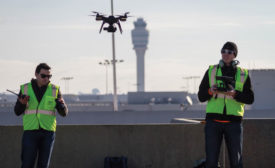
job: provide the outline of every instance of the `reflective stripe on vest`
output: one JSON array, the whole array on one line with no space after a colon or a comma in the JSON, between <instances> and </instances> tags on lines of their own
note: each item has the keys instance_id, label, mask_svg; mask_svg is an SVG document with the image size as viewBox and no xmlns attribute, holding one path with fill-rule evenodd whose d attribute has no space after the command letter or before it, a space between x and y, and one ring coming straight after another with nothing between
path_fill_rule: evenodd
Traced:
<instances>
[{"instance_id":1,"label":"reflective stripe on vest","mask_svg":"<svg viewBox=\"0 0 275 168\"><path fill-rule=\"evenodd\" d=\"M27 110L23 113L26 115L27 114L36 114L36 112L39 113L43 114L56 116L56 113L52 111L40 110Z\"/></svg>"},{"instance_id":2,"label":"reflective stripe on vest","mask_svg":"<svg viewBox=\"0 0 275 168\"><path fill-rule=\"evenodd\" d=\"M53 97L57 97L57 92L56 91L57 89L55 85L52 85L52 95Z\"/></svg>"},{"instance_id":3,"label":"reflective stripe on vest","mask_svg":"<svg viewBox=\"0 0 275 168\"><path fill-rule=\"evenodd\" d=\"M215 84L216 76L217 69L217 65L214 65L214 66L211 72L210 85L211 86L213 86Z\"/></svg>"},{"instance_id":4,"label":"reflective stripe on vest","mask_svg":"<svg viewBox=\"0 0 275 168\"><path fill-rule=\"evenodd\" d=\"M28 83L26 84L24 84L24 95L27 95L28 91Z\"/></svg>"},{"instance_id":5,"label":"reflective stripe on vest","mask_svg":"<svg viewBox=\"0 0 275 168\"><path fill-rule=\"evenodd\" d=\"M214 94L213 96L214 98L218 97L216 98L220 98L233 99L231 100L235 99L231 96L225 95L226 94L217 93L219 94Z\"/></svg>"}]
</instances>

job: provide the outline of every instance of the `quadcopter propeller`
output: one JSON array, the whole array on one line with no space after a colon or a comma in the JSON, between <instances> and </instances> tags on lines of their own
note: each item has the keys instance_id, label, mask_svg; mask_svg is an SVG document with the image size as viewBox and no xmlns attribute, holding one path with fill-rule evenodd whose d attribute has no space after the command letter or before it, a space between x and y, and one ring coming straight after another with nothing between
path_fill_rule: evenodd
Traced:
<instances>
[{"instance_id":1,"label":"quadcopter propeller","mask_svg":"<svg viewBox=\"0 0 275 168\"><path fill-rule=\"evenodd\" d=\"M129 16L127 15L131 12L125 12L124 14L120 15L115 15L118 16L122 16L131 17L133 16Z\"/></svg>"},{"instance_id":2,"label":"quadcopter propeller","mask_svg":"<svg viewBox=\"0 0 275 168\"><path fill-rule=\"evenodd\" d=\"M130 16L128 15L124 16L126 15L114 15L117 17L122 17L126 18L131 17L136 17L131 15Z\"/></svg>"},{"instance_id":3,"label":"quadcopter propeller","mask_svg":"<svg viewBox=\"0 0 275 168\"><path fill-rule=\"evenodd\" d=\"M90 11L95 14L97 14L94 16L99 15L105 16L105 14L98 12L94 11Z\"/></svg>"},{"instance_id":4,"label":"quadcopter propeller","mask_svg":"<svg viewBox=\"0 0 275 168\"><path fill-rule=\"evenodd\" d=\"M124 17L126 16L124 15L114 15L120 17ZM128 14L126 17L135 17L131 15L132 16L128 16Z\"/></svg>"}]
</instances>

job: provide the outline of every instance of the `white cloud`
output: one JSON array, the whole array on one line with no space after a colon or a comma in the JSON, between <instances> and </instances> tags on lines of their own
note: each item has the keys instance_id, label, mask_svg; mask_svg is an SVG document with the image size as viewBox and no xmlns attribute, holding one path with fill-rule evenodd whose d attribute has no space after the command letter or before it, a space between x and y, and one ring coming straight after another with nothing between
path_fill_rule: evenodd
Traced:
<instances>
[{"instance_id":1,"label":"white cloud","mask_svg":"<svg viewBox=\"0 0 275 168\"><path fill-rule=\"evenodd\" d=\"M6 60L0 59L0 64L1 70L0 68L1 79L0 92L4 92L6 89L17 90L18 90L20 85L29 81L34 76L34 72L36 65L30 62L14 60Z\"/></svg>"},{"instance_id":2,"label":"white cloud","mask_svg":"<svg viewBox=\"0 0 275 168\"><path fill-rule=\"evenodd\" d=\"M266 21L261 24L268 25L275 25L275 20L268 20L270 21Z\"/></svg>"},{"instance_id":3,"label":"white cloud","mask_svg":"<svg viewBox=\"0 0 275 168\"><path fill-rule=\"evenodd\" d=\"M93 24L89 25L81 24L83 25L77 24L74 24L70 25L52 25L44 26L44 28L49 29L56 29L71 30L89 30L93 29L93 30L98 28L99 29L97 25Z\"/></svg>"},{"instance_id":4,"label":"white cloud","mask_svg":"<svg viewBox=\"0 0 275 168\"><path fill-rule=\"evenodd\" d=\"M183 90L183 87L187 87L186 82L183 78L185 76L195 76L193 75L200 76L202 79L202 75L204 75L204 69L203 72L194 65L194 63L186 64L186 61L183 59L173 59L165 58L159 60L155 63L152 63L153 60L148 60L148 66L150 63L150 66L146 67L146 86L147 90L156 91L178 91ZM191 91L197 90L200 79L197 79L195 85L192 84L196 81L194 81L190 80L190 86Z\"/></svg>"},{"instance_id":5,"label":"white cloud","mask_svg":"<svg viewBox=\"0 0 275 168\"><path fill-rule=\"evenodd\" d=\"M236 22L219 22L221 23L217 23L211 24L212 26L223 27L240 27L244 25Z\"/></svg>"},{"instance_id":6,"label":"white cloud","mask_svg":"<svg viewBox=\"0 0 275 168\"><path fill-rule=\"evenodd\" d=\"M39 24L20 24L14 23L16 24L8 24L2 25L1 29L12 30L43 30L47 29L54 30L95 30L100 28L100 24L97 25L97 24L61 24L60 25L58 24L47 25ZM1 17L0 19L0 25L1 23Z\"/></svg>"},{"instance_id":7,"label":"white cloud","mask_svg":"<svg viewBox=\"0 0 275 168\"><path fill-rule=\"evenodd\" d=\"M234 27L240 27L245 26L245 25L238 22L227 22L221 21L217 19L217 20L206 21L206 20L197 21L193 20L186 20L182 22L165 22L167 23L159 22L153 22L148 25L149 29L156 30L156 29L161 30L167 29L171 30L176 29L182 29L186 30L201 29L215 28Z\"/></svg>"}]
</instances>

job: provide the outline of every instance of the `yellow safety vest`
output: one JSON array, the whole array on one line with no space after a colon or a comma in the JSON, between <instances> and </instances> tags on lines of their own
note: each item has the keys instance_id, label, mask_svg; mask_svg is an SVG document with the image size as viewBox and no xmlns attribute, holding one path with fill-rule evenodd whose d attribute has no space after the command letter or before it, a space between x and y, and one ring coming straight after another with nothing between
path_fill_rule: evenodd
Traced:
<instances>
[{"instance_id":1,"label":"yellow safety vest","mask_svg":"<svg viewBox=\"0 0 275 168\"><path fill-rule=\"evenodd\" d=\"M40 104L38 101L36 97L31 83L26 83L28 84L21 85L21 90L22 94L24 94L30 96L28 103L23 116L23 124L24 130L38 130L36 129L42 128L49 131L56 131L56 117L55 108L56 104L55 100L57 97L59 86L54 85L50 83L49 83L45 92L40 102Z\"/></svg>"},{"instance_id":2,"label":"yellow safety vest","mask_svg":"<svg viewBox=\"0 0 275 168\"><path fill-rule=\"evenodd\" d=\"M223 114L224 109L224 105L226 107L226 111L227 115L242 116L244 115L244 108L245 104L243 103L237 102L232 96L228 96L224 94L220 94L215 95L208 101L206 109L206 113L212 113ZM218 80L216 80L216 76L222 76L222 72L220 67L217 65L211 65L209 68L208 72L209 78L209 86L211 87L216 84L220 87L224 86L223 82ZM237 70L235 78L235 90L242 92L244 84L248 76L248 70L237 67Z\"/></svg>"}]
</instances>

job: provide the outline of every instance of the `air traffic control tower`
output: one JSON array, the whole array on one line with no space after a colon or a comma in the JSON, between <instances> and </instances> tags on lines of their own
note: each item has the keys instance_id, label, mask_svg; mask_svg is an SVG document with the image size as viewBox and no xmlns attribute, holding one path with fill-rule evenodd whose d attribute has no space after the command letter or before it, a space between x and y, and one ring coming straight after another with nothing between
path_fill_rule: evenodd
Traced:
<instances>
[{"instance_id":1,"label":"air traffic control tower","mask_svg":"<svg viewBox=\"0 0 275 168\"><path fill-rule=\"evenodd\" d=\"M134 47L133 49L135 50L137 58L137 91L140 92L144 92L145 90L145 65L144 67L145 62L144 58L147 47L148 42L149 32L150 31L146 30L146 22L142 19L144 18L138 18L134 23L135 28L132 31L132 40Z\"/></svg>"}]
</instances>

